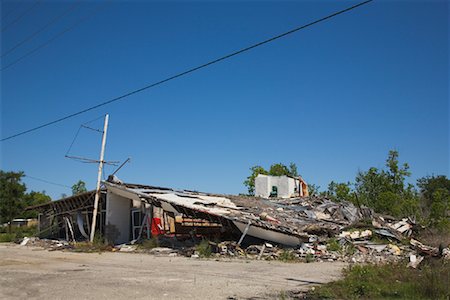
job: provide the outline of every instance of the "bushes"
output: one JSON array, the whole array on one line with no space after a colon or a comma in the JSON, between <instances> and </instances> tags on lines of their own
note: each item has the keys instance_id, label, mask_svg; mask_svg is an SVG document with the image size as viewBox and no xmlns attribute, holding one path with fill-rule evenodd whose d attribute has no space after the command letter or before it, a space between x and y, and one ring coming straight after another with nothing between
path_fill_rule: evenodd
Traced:
<instances>
[{"instance_id":1,"label":"bushes","mask_svg":"<svg viewBox=\"0 0 450 300\"><path fill-rule=\"evenodd\" d=\"M16 239L16 235L14 234L4 233L0 233L0 243L7 242L14 242Z\"/></svg>"},{"instance_id":2,"label":"bushes","mask_svg":"<svg viewBox=\"0 0 450 300\"><path fill-rule=\"evenodd\" d=\"M283 250L280 255L278 259L284 262L289 262L295 260L295 256L293 252L291 250L283 249Z\"/></svg>"},{"instance_id":3,"label":"bushes","mask_svg":"<svg viewBox=\"0 0 450 300\"><path fill-rule=\"evenodd\" d=\"M344 279L334 282L332 282L320 287L310 294L308 298L317 299L329 298L338 299L355 299L359 298L388 299L447 299L450 295L450 290L448 284L450 280L450 263L443 260L430 260L423 262L419 269L414 269L408 268L403 264L389 264L381 266L369 265L362 266L358 265L349 268L344 271Z\"/></svg>"},{"instance_id":4,"label":"bushes","mask_svg":"<svg viewBox=\"0 0 450 300\"><path fill-rule=\"evenodd\" d=\"M0 242L14 242L23 238L24 237L28 237L35 236L37 233L37 227L35 226L23 227L19 227L13 226L15 227L11 227L11 235L8 231L8 227L0 227Z\"/></svg>"},{"instance_id":5,"label":"bushes","mask_svg":"<svg viewBox=\"0 0 450 300\"><path fill-rule=\"evenodd\" d=\"M200 257L210 257L212 254L212 250L208 240L203 239L196 247L196 251L197 251Z\"/></svg>"},{"instance_id":6,"label":"bushes","mask_svg":"<svg viewBox=\"0 0 450 300\"><path fill-rule=\"evenodd\" d=\"M159 241L158 237L152 237L152 238L147 240L143 240L141 245L140 246L141 248L149 250L154 248L159 247Z\"/></svg>"}]
</instances>

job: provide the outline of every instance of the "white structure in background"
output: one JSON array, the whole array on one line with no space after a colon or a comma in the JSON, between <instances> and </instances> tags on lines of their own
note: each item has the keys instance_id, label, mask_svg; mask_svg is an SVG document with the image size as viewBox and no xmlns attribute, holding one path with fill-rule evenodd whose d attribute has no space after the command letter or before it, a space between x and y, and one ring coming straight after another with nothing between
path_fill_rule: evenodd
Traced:
<instances>
[{"instance_id":1,"label":"white structure in background","mask_svg":"<svg viewBox=\"0 0 450 300\"><path fill-rule=\"evenodd\" d=\"M255 196L265 198L273 197L278 198L284 198L299 197L308 196L307 185L305 181L300 177L296 178L287 176L275 176L265 175L259 174L255 179Z\"/></svg>"}]
</instances>

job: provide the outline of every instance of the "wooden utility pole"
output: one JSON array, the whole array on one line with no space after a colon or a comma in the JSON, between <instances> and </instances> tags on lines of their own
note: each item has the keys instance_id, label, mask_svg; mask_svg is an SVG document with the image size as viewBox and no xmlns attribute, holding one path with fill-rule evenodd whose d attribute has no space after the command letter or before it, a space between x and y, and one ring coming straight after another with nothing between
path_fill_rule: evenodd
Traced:
<instances>
[{"instance_id":1,"label":"wooden utility pole","mask_svg":"<svg viewBox=\"0 0 450 300\"><path fill-rule=\"evenodd\" d=\"M98 170L98 174L96 190L92 220L91 230L90 235L90 242L93 242L95 234L96 222L98 209L98 205L101 192L100 189L101 181L101 177L103 168L104 160L104 156L106 141L107 132L109 116L110 115L106 114L104 123L104 127L102 135L102 143L100 157Z\"/></svg>"}]
</instances>

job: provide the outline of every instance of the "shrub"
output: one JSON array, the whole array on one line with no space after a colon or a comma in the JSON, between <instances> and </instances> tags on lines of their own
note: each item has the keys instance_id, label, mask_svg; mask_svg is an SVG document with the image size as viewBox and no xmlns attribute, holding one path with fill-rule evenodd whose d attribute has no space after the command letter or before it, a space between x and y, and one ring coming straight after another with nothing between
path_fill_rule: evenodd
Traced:
<instances>
[{"instance_id":1,"label":"shrub","mask_svg":"<svg viewBox=\"0 0 450 300\"><path fill-rule=\"evenodd\" d=\"M349 268L344 271L344 278L338 281L329 283L319 287L309 295L308 299L321 299L325 298L342 299L354 299L359 298L372 299L447 299L450 295L450 291L448 283L450 279L450 264L443 260L426 260L420 265L418 269L407 268L405 264L389 264L380 266L370 265L357 265Z\"/></svg>"},{"instance_id":2,"label":"shrub","mask_svg":"<svg viewBox=\"0 0 450 300\"><path fill-rule=\"evenodd\" d=\"M315 261L314 255L310 253L308 253L305 258L306 263L310 263Z\"/></svg>"},{"instance_id":3,"label":"shrub","mask_svg":"<svg viewBox=\"0 0 450 300\"><path fill-rule=\"evenodd\" d=\"M289 250L283 249L278 259L284 262L287 262L295 260L295 256L293 252Z\"/></svg>"},{"instance_id":4,"label":"shrub","mask_svg":"<svg viewBox=\"0 0 450 300\"><path fill-rule=\"evenodd\" d=\"M200 257L210 257L212 253L212 250L208 240L204 239L196 246L196 251L198 252Z\"/></svg>"},{"instance_id":5,"label":"shrub","mask_svg":"<svg viewBox=\"0 0 450 300\"><path fill-rule=\"evenodd\" d=\"M332 251L336 251L340 252L342 249L341 245L340 245L339 241L338 241L334 238L333 238L329 240L327 246L327 250Z\"/></svg>"},{"instance_id":6,"label":"shrub","mask_svg":"<svg viewBox=\"0 0 450 300\"><path fill-rule=\"evenodd\" d=\"M11 233L13 234L5 233L0 233L0 242L14 242L16 238L15 239L15 234Z\"/></svg>"},{"instance_id":7,"label":"shrub","mask_svg":"<svg viewBox=\"0 0 450 300\"><path fill-rule=\"evenodd\" d=\"M144 249L152 249L158 247L159 247L159 239L156 237L152 237L151 239L143 240L141 247Z\"/></svg>"}]
</instances>

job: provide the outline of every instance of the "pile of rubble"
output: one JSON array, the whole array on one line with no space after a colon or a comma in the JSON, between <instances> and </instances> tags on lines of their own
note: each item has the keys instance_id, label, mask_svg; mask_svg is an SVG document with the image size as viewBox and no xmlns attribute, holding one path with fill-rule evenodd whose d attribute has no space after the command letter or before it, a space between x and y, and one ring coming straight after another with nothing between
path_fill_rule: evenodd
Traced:
<instances>
[{"instance_id":1,"label":"pile of rubble","mask_svg":"<svg viewBox=\"0 0 450 300\"><path fill-rule=\"evenodd\" d=\"M73 248L71 244L68 242L63 240L41 239L37 237L25 237L18 243L22 246L29 246L40 247L50 251L69 249Z\"/></svg>"},{"instance_id":2,"label":"pile of rubble","mask_svg":"<svg viewBox=\"0 0 450 300\"><path fill-rule=\"evenodd\" d=\"M381 263L409 259L411 267L416 267L425 256L442 257L450 260L450 251L447 245L438 248L425 245L413 238L418 228L413 219L406 218L401 220L376 214L371 209L364 207L357 207L351 203L345 201L337 203L323 197L311 197L284 199L265 199L250 197L227 196L230 203L220 204L216 203L208 204L204 210L211 210L208 205L225 209L227 220L238 221L244 224L262 229L270 229L264 232L269 239L274 233L282 233L286 236L298 238L294 247L288 248L276 244L273 240L260 238L261 244L241 246L241 242L246 240L244 229L240 241L209 242L208 250L210 255L221 257L230 257L271 260L335 261L341 261L357 263ZM198 257L203 255L197 245L201 237L189 236L183 240L176 236L163 236L158 237L158 242L155 246L135 245L118 245L108 249L112 251L129 252L146 252L159 255ZM24 238L20 245L37 246L52 250L77 248L67 242L34 238ZM196 201L193 205L200 206Z\"/></svg>"},{"instance_id":3,"label":"pile of rubble","mask_svg":"<svg viewBox=\"0 0 450 300\"><path fill-rule=\"evenodd\" d=\"M416 224L408 218L397 221L390 217L376 216L371 212L371 224L360 224L359 228L351 227L357 223L351 223L354 219L348 218L348 226L339 225L335 228L343 228L331 234L330 227L318 228L312 233L308 234L308 241L304 242L297 248L286 248L266 243L244 247L240 247L236 241L227 241L218 243L208 242L214 255L220 257L233 257L250 259L302 261L308 262L313 261L342 261L352 263L372 263L379 264L404 260L409 260L409 266L416 267L423 260L424 256L441 257L445 259L450 259L450 250L448 246L439 248L425 245L411 237ZM185 256L198 257L199 253L192 248L192 252L184 251ZM324 219L329 217L319 214L319 218ZM340 211L334 205L334 212ZM356 214L350 213L350 217ZM333 206L327 206L327 209Z\"/></svg>"},{"instance_id":4,"label":"pile of rubble","mask_svg":"<svg viewBox=\"0 0 450 300\"><path fill-rule=\"evenodd\" d=\"M309 240L310 235L316 235L326 238L333 236L341 231L345 228L365 219L369 219L373 217L373 211L367 207L358 208L350 202L334 202L324 197L313 196L309 197L282 199L266 199L251 197L242 197L228 196L239 209L230 212L229 216L245 222L249 221L254 225L283 232L296 237L305 242Z\"/></svg>"}]
</instances>

